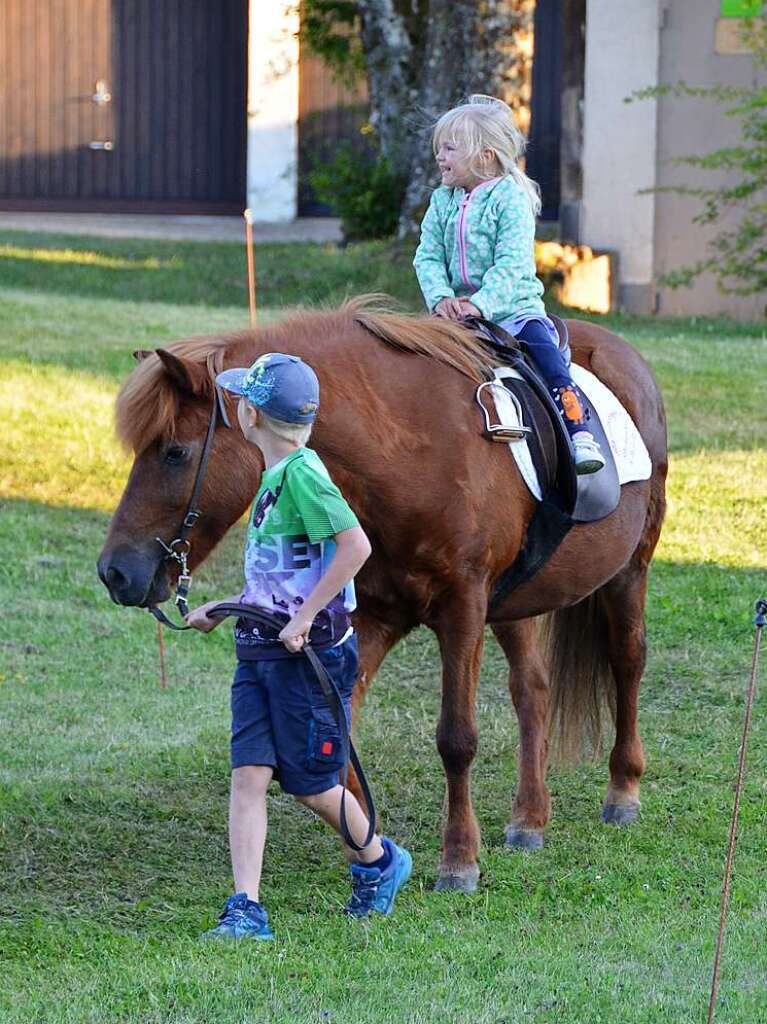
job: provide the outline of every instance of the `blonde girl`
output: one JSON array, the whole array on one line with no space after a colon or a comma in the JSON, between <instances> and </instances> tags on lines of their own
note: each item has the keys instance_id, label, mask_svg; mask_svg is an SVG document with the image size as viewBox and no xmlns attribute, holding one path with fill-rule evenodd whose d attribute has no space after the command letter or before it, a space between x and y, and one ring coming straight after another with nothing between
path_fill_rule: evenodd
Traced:
<instances>
[{"instance_id":1,"label":"blonde girl","mask_svg":"<svg viewBox=\"0 0 767 1024\"><path fill-rule=\"evenodd\" d=\"M441 175L441 187L435 189L421 226L421 238L413 263L427 307L433 314L455 320L477 315L493 321L523 341L556 401L573 443L578 474L594 473L604 467L604 458L587 425L589 414L583 395L573 381L567 363L559 349L557 332L542 303L543 285L537 277L534 256L535 217L540 211L540 189L517 164L524 151L524 140L506 103L488 96L472 94L466 102L446 112L438 119L433 134L433 150Z\"/></svg>"}]
</instances>

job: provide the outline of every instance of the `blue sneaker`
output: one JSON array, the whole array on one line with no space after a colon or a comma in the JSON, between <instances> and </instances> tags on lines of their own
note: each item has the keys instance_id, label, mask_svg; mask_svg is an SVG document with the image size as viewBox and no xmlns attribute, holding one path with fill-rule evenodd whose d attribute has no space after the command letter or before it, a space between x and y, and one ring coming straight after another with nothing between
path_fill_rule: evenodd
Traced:
<instances>
[{"instance_id":1,"label":"blue sneaker","mask_svg":"<svg viewBox=\"0 0 767 1024\"><path fill-rule=\"evenodd\" d=\"M226 902L223 913L219 916L219 925L203 934L205 939L239 939L246 938L260 940L274 940L274 935L269 927L267 911L257 902L249 900L245 891L232 895Z\"/></svg>"},{"instance_id":2,"label":"blue sneaker","mask_svg":"<svg viewBox=\"0 0 767 1024\"><path fill-rule=\"evenodd\" d=\"M392 912L397 894L410 878L412 870L412 859L410 853L387 838L383 837L382 844L391 857L388 866L382 870L378 868L361 864L351 864L350 869L352 880L352 896L345 909L347 914L359 918L368 917L373 911L386 915Z\"/></svg>"}]
</instances>

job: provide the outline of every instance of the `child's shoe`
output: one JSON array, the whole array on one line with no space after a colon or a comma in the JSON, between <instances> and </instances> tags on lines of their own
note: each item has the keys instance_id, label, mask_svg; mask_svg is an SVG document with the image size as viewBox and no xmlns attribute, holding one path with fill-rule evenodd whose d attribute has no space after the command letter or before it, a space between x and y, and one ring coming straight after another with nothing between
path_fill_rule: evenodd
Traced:
<instances>
[{"instance_id":1,"label":"child's shoe","mask_svg":"<svg viewBox=\"0 0 767 1024\"><path fill-rule=\"evenodd\" d=\"M392 912L397 893L407 883L412 871L412 858L407 850L399 846L384 836L382 842L385 851L389 856L388 861L383 868L361 864L352 864L350 868L353 894L345 909L347 914L359 918L364 918L375 912L387 915Z\"/></svg>"},{"instance_id":2,"label":"child's shoe","mask_svg":"<svg viewBox=\"0 0 767 1024\"><path fill-rule=\"evenodd\" d=\"M591 433L587 431L579 431L572 436L575 466L577 475L584 475L596 473L604 467L605 461L598 444Z\"/></svg>"},{"instance_id":3,"label":"child's shoe","mask_svg":"<svg viewBox=\"0 0 767 1024\"><path fill-rule=\"evenodd\" d=\"M203 934L204 939L240 939L273 940L274 936L268 924L267 911L257 902L249 900L246 892L240 892L229 897L216 927Z\"/></svg>"}]
</instances>

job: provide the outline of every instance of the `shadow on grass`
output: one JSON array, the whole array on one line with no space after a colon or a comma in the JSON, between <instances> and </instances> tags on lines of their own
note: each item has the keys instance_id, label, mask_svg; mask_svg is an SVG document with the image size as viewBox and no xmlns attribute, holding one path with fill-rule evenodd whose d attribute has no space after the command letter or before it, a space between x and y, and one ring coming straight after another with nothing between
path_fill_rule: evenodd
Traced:
<instances>
[{"instance_id":1,"label":"shadow on grass","mask_svg":"<svg viewBox=\"0 0 767 1024\"><path fill-rule=\"evenodd\" d=\"M132 368L131 352L137 348L154 348L190 334L222 333L248 326L243 247L233 243L166 242L0 232L0 282L16 292L7 307L5 339L1 345L7 357L39 365L59 366L106 375L117 384ZM618 315L590 316L550 304L549 308L571 317L588 319L626 337L650 360L663 390L669 418L671 450L688 452L701 449L752 449L760 445L761 386L764 345L760 326L713 319L659 320ZM369 242L340 249L336 246L296 243L259 245L257 256L258 296L262 324L297 306L337 305L347 296L383 291L413 311L423 308L408 252L390 242ZM455 410L455 417L466 416L466 410Z\"/></svg>"},{"instance_id":2,"label":"shadow on grass","mask_svg":"<svg viewBox=\"0 0 767 1024\"><path fill-rule=\"evenodd\" d=\"M0 279L5 287L55 294L135 302L160 302L172 304L239 307L247 310L247 285L244 246L234 243L102 238L0 231ZM263 243L256 249L258 302L274 307L325 302L338 303L348 295L383 290L418 308L422 302L409 263L403 275L404 257L391 252L389 243L373 242L344 249L331 244Z\"/></svg>"}]
</instances>

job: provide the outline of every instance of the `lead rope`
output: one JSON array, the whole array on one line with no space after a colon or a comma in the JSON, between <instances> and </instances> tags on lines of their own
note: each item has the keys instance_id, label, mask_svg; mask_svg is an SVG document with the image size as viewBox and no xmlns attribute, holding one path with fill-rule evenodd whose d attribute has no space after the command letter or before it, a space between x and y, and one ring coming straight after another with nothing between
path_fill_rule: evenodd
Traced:
<instances>
[{"instance_id":1,"label":"lead rope","mask_svg":"<svg viewBox=\"0 0 767 1024\"><path fill-rule=\"evenodd\" d=\"M307 658L322 690L329 708L336 721L341 739L341 747L343 758L343 767L341 775L342 794L340 808L340 824L343 840L353 851L360 852L368 846L375 834L377 814L373 796L351 737L342 698L333 679L328 673L311 645L306 642L299 652ZM368 820L368 829L365 837L359 845L349 829L346 808L346 796L348 789L348 772L350 762L354 768L364 801L364 812ZM267 613L248 605L224 602L213 607L206 613L209 618L234 616L246 618L272 630L279 630L283 623ZM164 625L176 631L185 631L192 628L186 624L178 625L168 618L162 610L155 606L150 606L148 610L157 620L159 629ZM181 602L176 601L183 613Z\"/></svg>"},{"instance_id":2,"label":"lead rope","mask_svg":"<svg viewBox=\"0 0 767 1024\"><path fill-rule=\"evenodd\" d=\"M707 1024L713 1024L719 981L719 976L728 908L730 897L730 885L734 855L737 837L737 829L744 779L747 741L755 693L762 629L767 623L767 598L756 601L754 625L756 630L751 674L748 687L733 811L731 820L722 891L719 926L712 976L712 984L708 1011Z\"/></svg>"},{"instance_id":3,"label":"lead rope","mask_svg":"<svg viewBox=\"0 0 767 1024\"><path fill-rule=\"evenodd\" d=\"M368 846L375 835L377 815L373 796L351 737L342 698L333 679L326 670L312 646L306 642L299 651L308 659L339 729L343 762L341 777L342 793L340 807L340 828L345 844L355 851L360 852ZM360 844L350 832L346 810L346 797L348 789L348 772L350 761L355 770L365 804L364 810L368 821L368 830ZM279 628L281 624L268 614L250 606L237 603L221 603L206 612L208 617L231 616L241 616L272 629Z\"/></svg>"}]
</instances>

